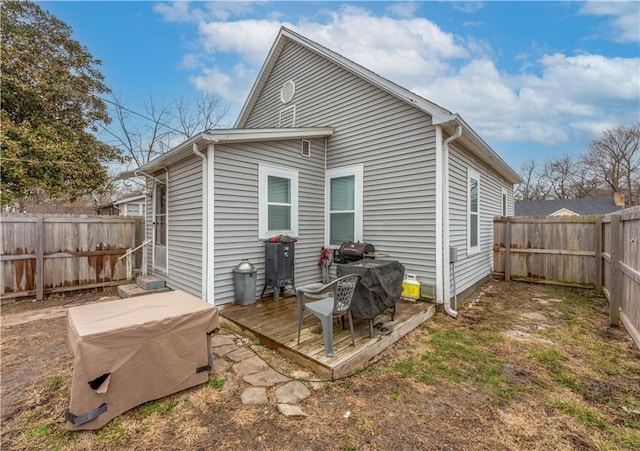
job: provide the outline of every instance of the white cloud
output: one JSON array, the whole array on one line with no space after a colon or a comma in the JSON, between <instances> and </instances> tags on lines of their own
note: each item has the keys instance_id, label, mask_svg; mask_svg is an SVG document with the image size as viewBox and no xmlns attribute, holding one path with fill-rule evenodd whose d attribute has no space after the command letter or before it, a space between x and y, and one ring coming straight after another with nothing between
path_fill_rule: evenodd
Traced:
<instances>
[{"instance_id":1,"label":"white cloud","mask_svg":"<svg viewBox=\"0 0 640 451\"><path fill-rule=\"evenodd\" d=\"M476 1L474 2L453 2L453 8L462 12L471 14L476 12L485 7L485 3L480 1Z\"/></svg>"},{"instance_id":2,"label":"white cloud","mask_svg":"<svg viewBox=\"0 0 640 451\"><path fill-rule=\"evenodd\" d=\"M199 53L194 52L183 59L183 66L199 71L189 79L199 90L218 95L232 105L232 112L239 111L282 24L369 69L461 115L489 142L531 141L546 145L561 144L578 136L592 138L612 124L622 124L638 121L640 97L640 58L613 58L592 54L572 55L553 52L537 59L524 54L522 72L510 73L498 69L498 56L487 41L473 37L461 38L447 32L426 18L377 16L368 10L358 6L345 6L333 11L328 11L321 22L306 18L294 24L282 23L276 19L219 20L222 13L202 10L199 3L190 12L179 4L165 11L165 17L198 22ZM610 15L623 8L608 4L583 8L582 13ZM232 69L225 69L225 56L231 56L234 62ZM234 14L241 14L248 9L238 8Z\"/></svg>"},{"instance_id":3,"label":"white cloud","mask_svg":"<svg viewBox=\"0 0 640 451\"><path fill-rule=\"evenodd\" d=\"M386 12L390 15L403 18L409 18L413 17L419 8L419 4L415 2L395 2L385 8Z\"/></svg>"},{"instance_id":4,"label":"white cloud","mask_svg":"<svg viewBox=\"0 0 640 451\"><path fill-rule=\"evenodd\" d=\"M636 42L640 41L640 4L636 1L588 1L583 3L580 9L580 13L585 15L606 16L610 16L606 29L606 33L610 34L614 41L623 43L628 42Z\"/></svg>"}]
</instances>

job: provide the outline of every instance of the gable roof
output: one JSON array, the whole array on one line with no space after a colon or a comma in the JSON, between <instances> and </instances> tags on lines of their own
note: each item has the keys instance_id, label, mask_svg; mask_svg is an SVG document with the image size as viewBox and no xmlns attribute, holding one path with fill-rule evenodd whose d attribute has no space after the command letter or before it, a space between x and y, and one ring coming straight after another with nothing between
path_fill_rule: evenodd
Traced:
<instances>
[{"instance_id":1,"label":"gable roof","mask_svg":"<svg viewBox=\"0 0 640 451\"><path fill-rule=\"evenodd\" d=\"M611 197L603 198L560 199L537 201L530 201L516 202L514 210L514 216L547 216L559 213L562 209L574 213L578 215L599 215L614 212L623 208L616 206L614 199Z\"/></svg>"},{"instance_id":2,"label":"gable roof","mask_svg":"<svg viewBox=\"0 0 640 451\"><path fill-rule=\"evenodd\" d=\"M337 53L311 40L282 26L277 37L248 96L235 124L235 128L241 128L245 127L251 111L257 102L260 93L264 87L280 55L287 43L293 42L331 61L337 65L429 115L434 125L440 125L449 135L453 135L457 126L461 126L463 131L462 137L458 139L469 150L482 161L494 169L510 183L517 184L523 181L520 177L457 113L453 113L438 105L381 76Z\"/></svg>"}]
</instances>

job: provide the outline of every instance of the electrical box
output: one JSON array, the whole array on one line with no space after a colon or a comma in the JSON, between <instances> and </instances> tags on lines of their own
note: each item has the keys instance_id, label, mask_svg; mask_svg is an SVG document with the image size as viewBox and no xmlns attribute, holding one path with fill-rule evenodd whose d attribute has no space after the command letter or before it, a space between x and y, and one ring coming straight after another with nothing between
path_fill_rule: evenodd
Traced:
<instances>
[{"instance_id":1,"label":"electrical box","mask_svg":"<svg viewBox=\"0 0 640 451\"><path fill-rule=\"evenodd\" d=\"M449 248L450 254L450 258L449 256L450 263L454 263L457 262L458 258L458 255L457 248L453 246L450 246Z\"/></svg>"}]
</instances>

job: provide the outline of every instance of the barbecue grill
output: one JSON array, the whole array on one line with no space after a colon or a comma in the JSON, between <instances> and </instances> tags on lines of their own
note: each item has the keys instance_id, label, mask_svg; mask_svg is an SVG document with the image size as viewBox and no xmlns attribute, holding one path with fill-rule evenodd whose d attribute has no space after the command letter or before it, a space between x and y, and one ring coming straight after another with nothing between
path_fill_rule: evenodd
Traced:
<instances>
[{"instance_id":1,"label":"barbecue grill","mask_svg":"<svg viewBox=\"0 0 640 451\"><path fill-rule=\"evenodd\" d=\"M341 264L355 262L365 258L375 258L375 248L373 244L362 242L350 242L343 242L338 249L334 250L333 262Z\"/></svg>"}]
</instances>

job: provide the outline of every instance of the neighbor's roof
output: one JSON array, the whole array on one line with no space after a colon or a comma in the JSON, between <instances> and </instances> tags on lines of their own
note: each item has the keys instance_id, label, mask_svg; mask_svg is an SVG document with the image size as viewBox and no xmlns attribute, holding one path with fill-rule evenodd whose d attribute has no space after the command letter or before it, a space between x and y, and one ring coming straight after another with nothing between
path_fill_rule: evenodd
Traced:
<instances>
[{"instance_id":1,"label":"neighbor's roof","mask_svg":"<svg viewBox=\"0 0 640 451\"><path fill-rule=\"evenodd\" d=\"M322 56L350 72L398 98L412 105L432 117L433 124L442 126L449 135L453 134L457 125L461 126L463 130L463 136L459 139L471 152L488 165L493 168L509 182L515 184L522 183L522 179L457 113L453 113L430 101L421 97L339 54L282 26L280 31L254 84L236 122L235 127L241 128L245 126L251 111L257 102L259 95L276 63L280 54L288 42L294 42Z\"/></svg>"},{"instance_id":2,"label":"neighbor's roof","mask_svg":"<svg viewBox=\"0 0 640 451\"><path fill-rule=\"evenodd\" d=\"M613 197L606 197L604 198L559 199L538 201L529 201L517 202L515 205L515 216L548 216L558 212L563 209L581 215L598 215L611 213L623 209L620 207L616 206Z\"/></svg>"}]
</instances>

